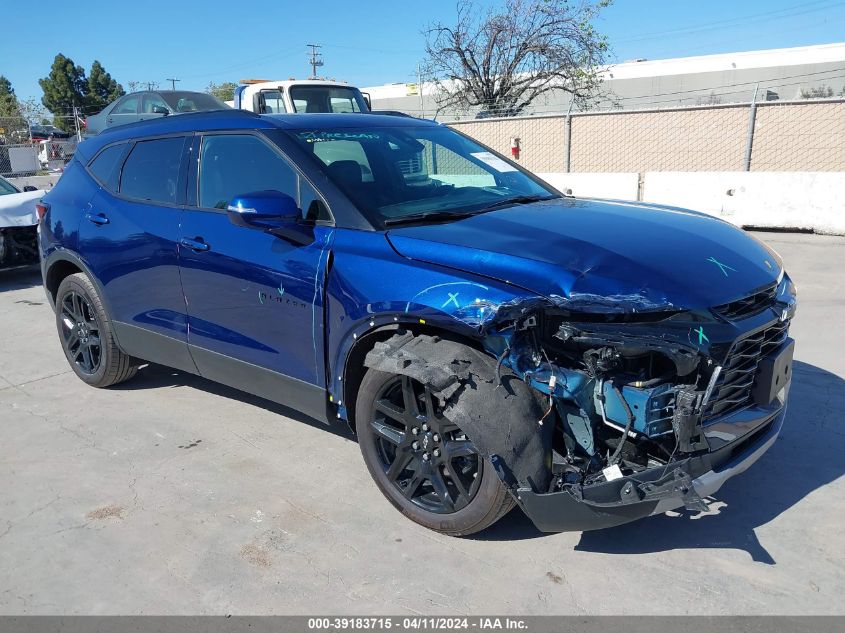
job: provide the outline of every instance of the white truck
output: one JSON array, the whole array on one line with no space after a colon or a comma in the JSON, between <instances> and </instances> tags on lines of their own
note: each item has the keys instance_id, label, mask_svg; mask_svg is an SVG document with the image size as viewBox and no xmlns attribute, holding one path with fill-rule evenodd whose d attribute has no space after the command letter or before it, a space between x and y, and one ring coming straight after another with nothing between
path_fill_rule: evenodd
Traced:
<instances>
[{"instance_id":1,"label":"white truck","mask_svg":"<svg viewBox=\"0 0 845 633\"><path fill-rule=\"evenodd\" d=\"M233 107L263 114L292 113L331 113L370 112L369 99L357 88L342 82L318 79L273 81L252 79L242 80L234 92L234 100L227 103Z\"/></svg>"}]
</instances>

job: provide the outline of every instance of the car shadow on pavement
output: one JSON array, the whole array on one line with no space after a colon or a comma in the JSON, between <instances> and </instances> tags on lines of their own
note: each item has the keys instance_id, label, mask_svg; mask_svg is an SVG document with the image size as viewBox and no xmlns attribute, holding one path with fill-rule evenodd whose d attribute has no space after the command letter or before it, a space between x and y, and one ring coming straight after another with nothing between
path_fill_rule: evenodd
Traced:
<instances>
[{"instance_id":1,"label":"car shadow on pavement","mask_svg":"<svg viewBox=\"0 0 845 633\"><path fill-rule=\"evenodd\" d=\"M776 562L755 533L755 529L770 522L818 489L836 480L845 472L845 432L840 427L840 412L845 410L845 380L813 365L796 361L793 366L794 376L786 420L779 439L763 457L747 471L728 481L709 503L710 509L705 513L687 513L683 511L654 516L614 528L582 533L576 551L631 555L681 549L730 548L744 550L756 561L773 566ZM480 540L504 541L530 539L544 536L523 513L515 510L495 525L476 536Z\"/></svg>"},{"instance_id":2,"label":"car shadow on pavement","mask_svg":"<svg viewBox=\"0 0 845 633\"><path fill-rule=\"evenodd\" d=\"M0 293L13 290L19 290L42 285L42 281L40 268L38 264L7 270L0 269Z\"/></svg>"},{"instance_id":3,"label":"car shadow on pavement","mask_svg":"<svg viewBox=\"0 0 845 633\"><path fill-rule=\"evenodd\" d=\"M163 366L151 363L141 369L133 379L111 388L118 390L139 390L186 386L261 408L273 413L329 432L343 438L356 441L345 422L338 421L322 422L293 409L194 375Z\"/></svg>"}]
</instances>

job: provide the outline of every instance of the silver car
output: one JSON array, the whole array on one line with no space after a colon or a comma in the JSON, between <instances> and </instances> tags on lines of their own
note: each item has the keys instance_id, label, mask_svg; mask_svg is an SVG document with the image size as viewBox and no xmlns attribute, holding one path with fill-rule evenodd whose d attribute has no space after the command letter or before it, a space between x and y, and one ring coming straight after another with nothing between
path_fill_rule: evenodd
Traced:
<instances>
[{"instance_id":1,"label":"silver car","mask_svg":"<svg viewBox=\"0 0 845 633\"><path fill-rule=\"evenodd\" d=\"M85 132L87 136L95 135L107 128L174 114L189 112L230 109L225 103L207 93L187 91L169 91L163 90L130 93L111 103L98 114L88 117L85 122Z\"/></svg>"}]
</instances>

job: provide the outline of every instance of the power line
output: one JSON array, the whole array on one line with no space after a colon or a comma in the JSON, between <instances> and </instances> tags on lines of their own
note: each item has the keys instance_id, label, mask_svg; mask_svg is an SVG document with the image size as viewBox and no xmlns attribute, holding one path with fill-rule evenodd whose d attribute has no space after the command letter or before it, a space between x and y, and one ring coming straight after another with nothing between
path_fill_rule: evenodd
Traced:
<instances>
[{"instance_id":1,"label":"power line","mask_svg":"<svg viewBox=\"0 0 845 633\"><path fill-rule=\"evenodd\" d=\"M264 63L274 59L283 59L297 54L302 50L298 47L282 51L273 53L255 58L248 61L239 62L231 66L220 68L210 73L197 74L193 75L183 75L183 78L190 79L204 78L208 77L217 76L223 73L241 69L260 63Z\"/></svg>"}]
</instances>

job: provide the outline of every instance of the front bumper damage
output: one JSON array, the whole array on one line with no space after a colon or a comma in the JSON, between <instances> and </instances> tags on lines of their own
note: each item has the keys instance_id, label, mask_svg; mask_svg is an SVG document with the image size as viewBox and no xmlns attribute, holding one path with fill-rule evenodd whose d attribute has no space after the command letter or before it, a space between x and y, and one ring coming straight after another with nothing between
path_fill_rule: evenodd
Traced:
<instances>
[{"instance_id":1,"label":"front bumper damage","mask_svg":"<svg viewBox=\"0 0 845 633\"><path fill-rule=\"evenodd\" d=\"M716 451L655 468L588 488L547 493L537 493L529 488L519 487L514 494L520 506L538 529L545 532L588 531L616 526L683 507L692 511L702 511L707 509L704 499L716 493L728 479L743 472L756 462L771 446L779 435L785 415L785 406L778 413L764 417L758 429L747 436Z\"/></svg>"}]
</instances>

